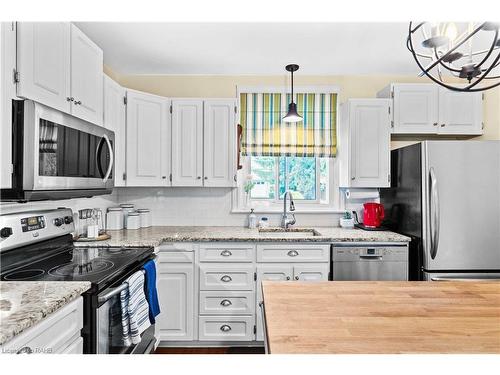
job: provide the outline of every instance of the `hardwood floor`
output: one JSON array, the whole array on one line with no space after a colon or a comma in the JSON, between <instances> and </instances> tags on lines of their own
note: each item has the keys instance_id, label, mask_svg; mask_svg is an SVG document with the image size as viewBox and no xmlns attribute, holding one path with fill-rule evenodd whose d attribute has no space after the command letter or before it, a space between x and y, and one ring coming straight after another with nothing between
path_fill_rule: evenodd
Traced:
<instances>
[{"instance_id":1,"label":"hardwood floor","mask_svg":"<svg viewBox=\"0 0 500 375\"><path fill-rule=\"evenodd\" d=\"M154 353L155 354L264 354L264 347L239 347L217 348L178 348L158 347Z\"/></svg>"}]
</instances>

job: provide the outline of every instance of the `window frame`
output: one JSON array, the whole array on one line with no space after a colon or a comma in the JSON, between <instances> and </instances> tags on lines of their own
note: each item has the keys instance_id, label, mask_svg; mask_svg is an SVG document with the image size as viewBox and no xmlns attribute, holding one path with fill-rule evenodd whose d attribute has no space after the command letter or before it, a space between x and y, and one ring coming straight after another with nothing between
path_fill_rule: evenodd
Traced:
<instances>
[{"instance_id":1,"label":"window frame","mask_svg":"<svg viewBox=\"0 0 500 375\"><path fill-rule=\"evenodd\" d=\"M335 213L344 212L341 203L339 185L339 178L340 178L338 157L334 158L326 158L329 160L328 171L328 196L329 200L328 203L320 203L320 186L318 177L319 159L317 157L316 174L317 172L316 193L316 200L312 201L298 200L294 201L296 212L311 213L320 212ZM283 200L279 200L279 185L278 176L276 173L276 191L275 200L261 199L262 204L256 204L257 198L248 202L243 187L246 178L250 173L250 157L245 156L241 156L241 161L243 168L237 171L237 186L232 192L232 212L237 213L248 212L252 207L256 213L273 213L282 212L283 208ZM340 86L336 85L294 85L294 93L337 94L336 122L337 126L337 139L339 139L338 134L340 115L339 99L340 95ZM240 113L240 93L277 93L286 94L290 92L290 88L288 84L281 86L236 86L237 102L237 110L236 117L239 123ZM276 172L279 167L279 163L276 163Z\"/></svg>"}]
</instances>

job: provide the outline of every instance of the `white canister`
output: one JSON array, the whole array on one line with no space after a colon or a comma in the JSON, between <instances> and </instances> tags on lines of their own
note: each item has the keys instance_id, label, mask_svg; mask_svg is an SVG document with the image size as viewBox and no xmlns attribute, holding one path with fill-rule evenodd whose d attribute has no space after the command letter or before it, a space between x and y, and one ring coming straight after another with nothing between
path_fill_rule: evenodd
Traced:
<instances>
[{"instance_id":1,"label":"white canister","mask_svg":"<svg viewBox=\"0 0 500 375\"><path fill-rule=\"evenodd\" d=\"M142 228L151 227L152 225L152 217L151 213L149 209L138 209L137 211L140 215L140 225Z\"/></svg>"},{"instance_id":2,"label":"white canister","mask_svg":"<svg viewBox=\"0 0 500 375\"><path fill-rule=\"evenodd\" d=\"M126 229L126 223L127 217L130 212L135 211L134 206L133 204L120 204L120 206L123 211L123 216L124 226Z\"/></svg>"},{"instance_id":3,"label":"white canister","mask_svg":"<svg viewBox=\"0 0 500 375\"><path fill-rule=\"evenodd\" d=\"M139 213L135 211L130 211L126 217L126 229L139 229L140 227L140 215Z\"/></svg>"},{"instance_id":4,"label":"white canister","mask_svg":"<svg viewBox=\"0 0 500 375\"><path fill-rule=\"evenodd\" d=\"M123 215L124 217L123 211L121 207L111 207L107 209L106 220L106 229L109 230L120 230L124 228L124 222Z\"/></svg>"}]
</instances>

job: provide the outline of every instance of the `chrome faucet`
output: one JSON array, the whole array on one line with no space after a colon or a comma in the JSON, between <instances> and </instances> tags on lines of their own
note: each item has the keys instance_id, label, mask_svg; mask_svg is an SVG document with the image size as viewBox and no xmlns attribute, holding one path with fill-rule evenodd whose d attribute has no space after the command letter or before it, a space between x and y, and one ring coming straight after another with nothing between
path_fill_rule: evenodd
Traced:
<instances>
[{"instance_id":1,"label":"chrome faucet","mask_svg":"<svg viewBox=\"0 0 500 375\"><path fill-rule=\"evenodd\" d=\"M289 197L290 201L290 205L289 209L291 212L295 211L294 201L293 201L291 192L290 191L286 191L283 198L284 202L284 206L281 223L281 227L287 230L289 226L294 224L296 223L296 219L294 214L292 212L292 219L288 219L287 206L287 197Z\"/></svg>"}]
</instances>

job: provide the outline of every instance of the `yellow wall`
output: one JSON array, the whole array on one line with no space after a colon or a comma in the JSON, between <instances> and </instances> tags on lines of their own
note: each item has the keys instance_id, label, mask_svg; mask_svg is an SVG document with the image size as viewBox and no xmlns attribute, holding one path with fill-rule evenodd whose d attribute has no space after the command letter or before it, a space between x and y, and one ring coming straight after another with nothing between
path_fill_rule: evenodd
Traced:
<instances>
[{"instance_id":1,"label":"yellow wall","mask_svg":"<svg viewBox=\"0 0 500 375\"><path fill-rule=\"evenodd\" d=\"M286 86L289 82L289 76L285 74L277 76L249 76L241 75L237 76L221 75L121 75L112 71L109 67L105 67L105 72L125 87L168 97L236 97L236 86L266 85L279 86ZM375 97L377 92L391 82L429 82L429 79L410 76L302 76L300 74L295 77L295 84L300 85L338 85L340 89L340 102L344 101L349 98L366 98ZM476 139L500 140L500 87L485 92L484 111L484 135ZM401 145L435 137L398 136L393 138L392 146L397 148ZM447 137L452 140L458 137Z\"/></svg>"}]
</instances>

